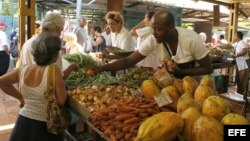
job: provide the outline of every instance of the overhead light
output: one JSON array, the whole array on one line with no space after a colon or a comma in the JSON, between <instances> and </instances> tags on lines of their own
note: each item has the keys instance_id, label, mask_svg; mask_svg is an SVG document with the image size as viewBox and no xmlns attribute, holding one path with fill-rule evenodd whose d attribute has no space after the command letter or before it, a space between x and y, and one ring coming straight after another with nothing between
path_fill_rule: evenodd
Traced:
<instances>
[{"instance_id":1,"label":"overhead light","mask_svg":"<svg viewBox=\"0 0 250 141\"><path fill-rule=\"evenodd\" d=\"M96 1L97 0L93 0L86 4L87 6L92 4L92 3Z\"/></svg>"}]
</instances>

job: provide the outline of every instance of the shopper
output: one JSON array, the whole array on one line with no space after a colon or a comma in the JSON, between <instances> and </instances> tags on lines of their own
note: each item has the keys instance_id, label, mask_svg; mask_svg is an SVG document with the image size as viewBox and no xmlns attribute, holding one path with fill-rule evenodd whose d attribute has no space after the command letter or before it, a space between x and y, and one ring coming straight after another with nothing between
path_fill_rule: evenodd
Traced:
<instances>
[{"instance_id":1,"label":"shopper","mask_svg":"<svg viewBox=\"0 0 250 141\"><path fill-rule=\"evenodd\" d=\"M53 65L57 61L61 47L61 42L59 37L53 33L48 32L44 32L33 42L32 47L33 47L32 54L34 58L35 64L22 66L15 70L6 74L0 78L0 88L4 87L13 93L6 93L11 95L20 100L23 107L20 111L14 128L10 137L10 141L64 141L64 134L62 133L56 135L48 132L47 129L46 119L47 115L44 94L47 88L47 81L48 69L49 65ZM65 89L64 82L63 78L58 67L56 67L55 78L56 98L58 105L62 106L65 104L67 97L67 93ZM12 85L19 82L20 92Z\"/></svg>"},{"instance_id":2,"label":"shopper","mask_svg":"<svg viewBox=\"0 0 250 141\"><path fill-rule=\"evenodd\" d=\"M92 38L93 52L104 52L106 49L106 43L105 39L102 35L101 32L101 28L99 26L95 26L94 29L94 33L95 35L93 40Z\"/></svg>"},{"instance_id":3,"label":"shopper","mask_svg":"<svg viewBox=\"0 0 250 141\"><path fill-rule=\"evenodd\" d=\"M248 48L246 44L243 39L243 33L238 31L235 35L236 46L235 51L235 58L237 67L236 68L236 79L237 89L237 93L244 94L246 93L247 81L248 83L249 70L248 66L246 62L247 59L249 59Z\"/></svg>"},{"instance_id":4,"label":"shopper","mask_svg":"<svg viewBox=\"0 0 250 141\"><path fill-rule=\"evenodd\" d=\"M206 48L198 34L191 30L179 27L175 27L175 22L173 15L169 12L164 10L160 10L155 14L151 20L151 25L153 29L153 35L152 35L146 39L139 49L129 56L125 58L119 60L110 64L107 64L100 67L91 67L87 69L89 75L94 75L97 73L104 71L115 71L125 69L130 67L134 65L143 59L155 50L160 61L162 61L167 58L172 58L178 65L179 69L171 70L167 70L171 73L180 78L186 75L199 75L208 74L212 72L212 67L210 59L207 48ZM165 46L159 46L159 44L163 44ZM196 62L198 66L194 66Z\"/></svg>"},{"instance_id":5,"label":"shopper","mask_svg":"<svg viewBox=\"0 0 250 141\"><path fill-rule=\"evenodd\" d=\"M55 33L59 38L64 27L64 20L60 13L50 13L46 15L42 21L42 29L41 33L47 32L51 32ZM37 34L34 35L34 36L25 42L22 48L20 55L20 67L21 67L26 64L35 64L32 53L32 45L33 41L37 39L39 35ZM71 65L66 68L68 69L63 70L62 63L62 58L60 54L56 63L58 67L62 72L65 80L65 78L67 78L70 73L74 70L78 68L79 67L75 64L71 64Z\"/></svg>"},{"instance_id":6,"label":"shopper","mask_svg":"<svg viewBox=\"0 0 250 141\"><path fill-rule=\"evenodd\" d=\"M77 41L79 45L80 44L83 48L84 52L88 52L87 47L87 42L88 36L87 32L84 28L87 23L87 19L83 16L80 16L78 20L79 23L80 24L73 29L73 33L75 33L77 37Z\"/></svg>"},{"instance_id":7,"label":"shopper","mask_svg":"<svg viewBox=\"0 0 250 141\"><path fill-rule=\"evenodd\" d=\"M150 24L150 21L154 14L154 12L147 12L145 15L144 19L139 23L132 28L130 32L131 36L137 37L137 44L136 49L139 49L144 41L151 35L152 35L153 31ZM161 62L158 61L157 56L155 51L151 52L146 58L136 64L137 66L142 67L142 68L150 71L154 71L158 69L158 65L159 66Z\"/></svg>"},{"instance_id":8,"label":"shopper","mask_svg":"<svg viewBox=\"0 0 250 141\"><path fill-rule=\"evenodd\" d=\"M5 31L7 27L7 26L4 22L0 22L0 76L1 76L7 72L9 65L10 59L9 52L9 48L8 39L6 34Z\"/></svg>"}]
</instances>

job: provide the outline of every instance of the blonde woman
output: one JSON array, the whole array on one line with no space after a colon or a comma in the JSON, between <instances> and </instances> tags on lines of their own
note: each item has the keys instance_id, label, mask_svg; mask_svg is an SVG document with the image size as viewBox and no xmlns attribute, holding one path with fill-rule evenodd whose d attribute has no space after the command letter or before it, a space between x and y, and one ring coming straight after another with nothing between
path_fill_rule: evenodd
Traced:
<instances>
[{"instance_id":1,"label":"blonde woman","mask_svg":"<svg viewBox=\"0 0 250 141\"><path fill-rule=\"evenodd\" d=\"M131 36L130 35L129 31L124 27L124 19L122 15L118 12L114 11L111 11L107 13L106 16L107 23L111 31L111 44L113 47L117 47L125 50L134 51L135 49L135 45L133 44L133 40Z\"/></svg>"}]
</instances>

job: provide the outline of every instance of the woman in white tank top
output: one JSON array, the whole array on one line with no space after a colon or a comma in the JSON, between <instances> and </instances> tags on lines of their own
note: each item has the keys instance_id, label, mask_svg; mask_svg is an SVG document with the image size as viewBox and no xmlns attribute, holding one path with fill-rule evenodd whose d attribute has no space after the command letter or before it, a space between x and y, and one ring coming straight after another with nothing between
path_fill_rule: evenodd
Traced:
<instances>
[{"instance_id":1,"label":"woman in white tank top","mask_svg":"<svg viewBox=\"0 0 250 141\"><path fill-rule=\"evenodd\" d=\"M10 137L10 141L63 141L64 137L63 133L56 135L48 132L47 130L46 119L47 115L44 94L47 88L47 78L48 66L55 63L57 61L59 52L61 48L61 42L58 36L52 33L42 33L33 43L32 47L33 47L32 53L36 64L26 66L22 66L19 68L1 77L0 78L0 88L4 90L8 94L20 100L21 106L23 106L19 113L15 126ZM56 81L56 98L58 105L63 106L67 99L67 93L64 84L64 82L61 71L56 67L56 71L55 75ZM12 85L19 82L21 93L14 87Z\"/></svg>"}]
</instances>

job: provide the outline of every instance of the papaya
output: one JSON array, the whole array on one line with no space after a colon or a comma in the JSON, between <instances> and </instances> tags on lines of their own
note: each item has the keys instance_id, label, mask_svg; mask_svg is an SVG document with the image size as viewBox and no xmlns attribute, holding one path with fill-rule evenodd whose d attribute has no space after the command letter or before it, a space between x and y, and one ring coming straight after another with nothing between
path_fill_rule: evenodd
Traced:
<instances>
[{"instance_id":1,"label":"papaya","mask_svg":"<svg viewBox=\"0 0 250 141\"><path fill-rule=\"evenodd\" d=\"M151 117L150 117L143 122L140 126L135 141L170 141L176 138L177 135L182 131L184 124L184 122L181 116L181 115L178 114L174 112L162 112L157 114L156 114Z\"/></svg>"},{"instance_id":2,"label":"papaya","mask_svg":"<svg viewBox=\"0 0 250 141\"><path fill-rule=\"evenodd\" d=\"M199 111L201 112L201 107L193 98L191 94L187 93L183 94L178 100L177 105L177 113L181 113L180 114L186 110L186 109L190 107L194 107Z\"/></svg>"},{"instance_id":3,"label":"papaya","mask_svg":"<svg viewBox=\"0 0 250 141\"><path fill-rule=\"evenodd\" d=\"M196 80L190 76L185 76L183 79L183 88L184 92L192 94L194 94L195 89L197 88L198 84Z\"/></svg>"},{"instance_id":4,"label":"papaya","mask_svg":"<svg viewBox=\"0 0 250 141\"><path fill-rule=\"evenodd\" d=\"M172 80L172 84L177 90L180 96L181 95L184 93L183 84L183 80L179 79L173 77Z\"/></svg>"},{"instance_id":5,"label":"papaya","mask_svg":"<svg viewBox=\"0 0 250 141\"><path fill-rule=\"evenodd\" d=\"M147 80L143 81L143 82L141 86L141 90L144 97L153 99L155 95L156 95L160 93L160 88L155 84L153 80Z\"/></svg>"},{"instance_id":6,"label":"papaya","mask_svg":"<svg viewBox=\"0 0 250 141\"><path fill-rule=\"evenodd\" d=\"M227 100L222 98L219 96L211 96L207 98L204 102L202 108L202 113L206 115L211 116L215 118L220 121L221 121L222 118L226 115L230 113L230 104Z\"/></svg>"},{"instance_id":7,"label":"papaya","mask_svg":"<svg viewBox=\"0 0 250 141\"><path fill-rule=\"evenodd\" d=\"M206 98L208 98L208 97L213 95L217 95L213 89L208 86L204 85L199 85L195 91L194 96L195 101L196 101L200 104L201 108Z\"/></svg>"},{"instance_id":8,"label":"papaya","mask_svg":"<svg viewBox=\"0 0 250 141\"><path fill-rule=\"evenodd\" d=\"M182 118L184 119L184 126L182 131L181 134L180 134L184 141L193 141L192 135L192 131L193 125L198 118L202 115L201 112L194 107L189 107L189 108L185 110L182 114Z\"/></svg>"},{"instance_id":9,"label":"papaya","mask_svg":"<svg viewBox=\"0 0 250 141\"><path fill-rule=\"evenodd\" d=\"M168 86L164 88L163 88L161 92L162 93L166 92L171 98L171 99L174 101L170 104L166 106L172 109L172 110L177 111L177 103L179 98L179 94L177 90L174 86Z\"/></svg>"},{"instance_id":10,"label":"papaya","mask_svg":"<svg viewBox=\"0 0 250 141\"><path fill-rule=\"evenodd\" d=\"M214 81L210 75L204 75L200 81L200 85L204 85L208 86L214 90L216 90L215 82Z\"/></svg>"},{"instance_id":11,"label":"papaya","mask_svg":"<svg viewBox=\"0 0 250 141\"><path fill-rule=\"evenodd\" d=\"M249 125L249 121L244 117L241 115L233 113L230 113L228 114L223 117L221 122L223 123L221 124L232 125Z\"/></svg>"},{"instance_id":12,"label":"papaya","mask_svg":"<svg viewBox=\"0 0 250 141\"><path fill-rule=\"evenodd\" d=\"M192 129L193 141L223 141L223 126L221 122L214 118L206 115L203 115L199 117L195 122Z\"/></svg>"}]
</instances>

